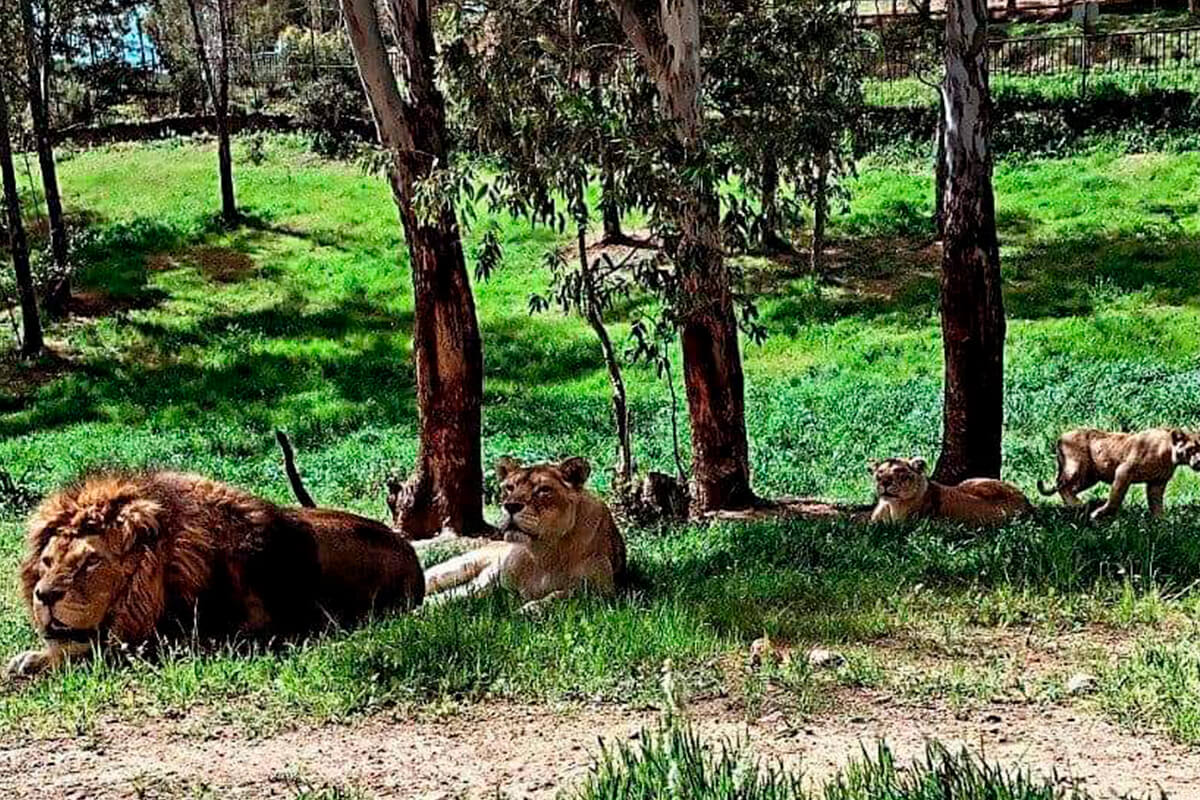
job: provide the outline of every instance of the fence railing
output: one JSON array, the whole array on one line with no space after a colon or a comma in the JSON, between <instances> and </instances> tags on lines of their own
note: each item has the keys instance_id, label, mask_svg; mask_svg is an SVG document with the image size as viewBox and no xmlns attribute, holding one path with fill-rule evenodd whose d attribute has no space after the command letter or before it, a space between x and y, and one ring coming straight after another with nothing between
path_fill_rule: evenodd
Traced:
<instances>
[{"instance_id":1,"label":"fence railing","mask_svg":"<svg viewBox=\"0 0 1200 800\"><path fill-rule=\"evenodd\" d=\"M1188 79L1200 77L1200 26L1156 30L997 39L990 42L988 48L989 75L994 85L1036 78L1057 78L1076 82L1079 94L1085 94L1091 81L1099 76L1126 76L1135 81L1149 78ZM890 44L879 51L871 72L873 95L885 102L889 95L912 95L911 87L888 87L889 83L914 82L918 79L935 80L939 78L926 57L922 63L920 50Z\"/></svg>"}]
</instances>

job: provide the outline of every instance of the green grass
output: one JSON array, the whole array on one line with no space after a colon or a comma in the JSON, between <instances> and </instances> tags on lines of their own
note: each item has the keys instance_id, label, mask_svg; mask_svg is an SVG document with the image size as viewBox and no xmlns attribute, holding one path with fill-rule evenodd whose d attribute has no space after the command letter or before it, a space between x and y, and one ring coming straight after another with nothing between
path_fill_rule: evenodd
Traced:
<instances>
[{"instance_id":1,"label":"green grass","mask_svg":"<svg viewBox=\"0 0 1200 800\"><path fill-rule=\"evenodd\" d=\"M1095 95L1106 91L1134 94L1151 90L1175 90L1195 93L1200 91L1200 70L1185 67L1155 71L1118 70L1108 71L1097 68L1090 71L1084 84L1082 70L1074 69L1043 75L1025 75L1002 71L991 74L989 84L997 100L1008 95L1026 98L1026 103L1037 97L1048 103ZM913 77L889 80L871 79L864 84L864 95L868 105L909 107L934 106L937 102L937 91Z\"/></svg>"},{"instance_id":2,"label":"green grass","mask_svg":"<svg viewBox=\"0 0 1200 800\"><path fill-rule=\"evenodd\" d=\"M1135 730L1165 730L1178 740L1192 746L1200 744L1200 641L1194 628L1176 637L1152 636L1141 642L1131 654L1103 665L1100 704L1114 717Z\"/></svg>"},{"instance_id":3,"label":"green grass","mask_svg":"<svg viewBox=\"0 0 1200 800\"><path fill-rule=\"evenodd\" d=\"M741 742L724 741L715 746L704 742L691 728L678 723L643 732L637 745L620 744L605 751L590 776L577 788L561 795L572 800L669 800L676 798L707 800L1088 800L1089 794L1054 775L1044 776L993 766L966 751L952 752L934 742L927 747L926 757L909 765L901 764L883 743L873 753L866 750L835 776L825 781L807 781L800 772L791 772L755 759Z\"/></svg>"},{"instance_id":4,"label":"green grass","mask_svg":"<svg viewBox=\"0 0 1200 800\"><path fill-rule=\"evenodd\" d=\"M1149 522L1139 489L1117 523L1094 528L1057 509L992 534L940 529L871 530L846 522L789 522L629 531L638 589L612 605L585 598L563 604L537 623L514 615L512 599L498 598L374 624L267 651L235 643L216 649L170 647L154 660L96 662L27 686L0 690L0 729L37 731L87 730L102 715L149 718L201 708L264 730L297 718L337 719L381 708L488 699L651 701L666 657L695 692L728 692L751 703L765 691L728 665L757 637L842 645L854 656L834 684L887 683L869 649L886 636L939 643L972 626L1060 631L1096 623L1131 629L1198 614L1188 598L1167 600L1200 576L1199 479L1182 473L1167 492L1168 518ZM108 290L117 312L50 330L60 356L29 367L5 362L0 387L0 463L24 491L0 498L0 565L12 569L27 501L86 469L106 464L172 466L198 470L284 502L290 498L271 434L277 426L291 432L309 488L319 501L382 516L384 476L411 464L416 448L410 349L411 283L394 207L383 180L308 156L297 139L268 139L265 161L250 164L238 143L238 191L251 224L225 232L212 223L216 192L213 149L185 141L78 152L61 165L66 205L89 224L78 240L85 290ZM1200 208L1196 200L1200 153L1127 155L1101 148L1068 159L1001 162L995 178L1009 317L1005 474L1028 491L1053 473L1052 441L1062 429L1082 424L1135 428L1157 424L1200 425ZM771 339L746 349L748 419L755 484L765 495L800 494L867 503L871 495L866 460L898 454L935 456L939 437L941 377L935 258L928 248L932 202L925 163L863 162L851 211L833 220L832 280L817 281L792 263L747 262ZM556 236L501 217L506 266L476 289L486 352L485 457L586 455L602 468L613 460L605 372L594 340L578 319L525 314L526 296L546 282L538 264ZM670 414L664 386L644 367L628 370L638 460L643 468L670 468ZM13 593L0 595L0 653L34 644ZM777 675L800 714L819 708L832 686L810 675ZM991 690L949 673L907 692L970 701ZM614 335L623 343L636 300L614 322Z\"/></svg>"}]
</instances>

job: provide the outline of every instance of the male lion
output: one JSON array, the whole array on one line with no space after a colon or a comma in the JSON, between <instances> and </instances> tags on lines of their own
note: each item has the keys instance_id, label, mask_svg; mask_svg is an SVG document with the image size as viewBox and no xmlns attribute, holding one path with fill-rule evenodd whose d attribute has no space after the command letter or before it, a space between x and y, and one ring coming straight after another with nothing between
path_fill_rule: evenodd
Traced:
<instances>
[{"instance_id":1,"label":"male lion","mask_svg":"<svg viewBox=\"0 0 1200 800\"><path fill-rule=\"evenodd\" d=\"M870 468L875 480L878 502L871 516L871 522L896 522L908 519L943 519L974 524L998 524L1032 509L1030 502L1016 486L996 479L984 478L968 479L956 485L944 485L931 480L926 475L927 463L921 458L906 459L892 458L879 463L873 463Z\"/></svg>"},{"instance_id":2,"label":"male lion","mask_svg":"<svg viewBox=\"0 0 1200 800\"><path fill-rule=\"evenodd\" d=\"M491 590L498 584L515 590L525 602L524 611L533 611L552 600L567 597L584 586L611 596L626 567L626 545L606 504L583 487L591 471L587 460L573 457L559 464L540 464L523 467L515 459L505 458L498 462L495 473L501 482L503 515L499 527L506 541L491 543L425 571L427 601L438 602Z\"/></svg>"},{"instance_id":3,"label":"male lion","mask_svg":"<svg viewBox=\"0 0 1200 800\"><path fill-rule=\"evenodd\" d=\"M1039 480L1038 489L1045 497L1058 493L1069 507L1083 504L1077 495L1100 482L1112 484L1105 503L1092 512L1093 520L1118 512L1131 483L1145 483L1148 506L1151 514L1156 516L1162 513L1164 492L1177 467L1185 464L1200 472L1200 435L1169 428L1152 429L1136 433L1108 432L1090 428L1083 428L1063 433L1057 444L1057 476L1054 488L1048 488Z\"/></svg>"},{"instance_id":4,"label":"male lion","mask_svg":"<svg viewBox=\"0 0 1200 800\"><path fill-rule=\"evenodd\" d=\"M194 475L166 472L112 472L93 476L48 498L33 515L28 526L28 555L20 569L21 586L32 622L46 646L18 655L8 663L8 674L23 676L59 666L68 657L85 655L98 645L146 643L158 633L284 635L308 631L330 619L348 623L376 609L414 607L423 599L424 583L418 560L409 545L381 524L346 512L323 509L285 509L234 488Z\"/></svg>"}]
</instances>

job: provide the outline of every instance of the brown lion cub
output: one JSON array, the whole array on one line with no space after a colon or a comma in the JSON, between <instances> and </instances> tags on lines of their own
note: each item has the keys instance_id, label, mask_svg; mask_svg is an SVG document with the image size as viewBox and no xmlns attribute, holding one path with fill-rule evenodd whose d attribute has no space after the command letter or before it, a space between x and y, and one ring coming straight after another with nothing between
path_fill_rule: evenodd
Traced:
<instances>
[{"instance_id":1,"label":"brown lion cub","mask_svg":"<svg viewBox=\"0 0 1200 800\"><path fill-rule=\"evenodd\" d=\"M1098 519L1118 511L1131 483L1145 483L1148 506L1151 514L1156 516L1162 513L1164 492L1177 467L1185 465L1200 472L1200 434L1167 428L1152 429L1136 433L1109 432L1083 427L1063 434L1057 444L1058 471L1055 486L1049 489L1039 480L1038 489L1045 497L1058 493L1068 506L1080 506L1082 502L1077 495L1100 482L1112 484L1105 503L1092 512L1092 519Z\"/></svg>"},{"instance_id":2,"label":"brown lion cub","mask_svg":"<svg viewBox=\"0 0 1200 800\"><path fill-rule=\"evenodd\" d=\"M998 524L1030 510L1032 505L1016 486L996 479L984 478L969 479L952 486L936 483L926 476L927 463L921 458L906 459L893 458L870 465L875 480L878 502L871 516L871 522L897 522L908 519L943 519L973 524Z\"/></svg>"},{"instance_id":3,"label":"brown lion cub","mask_svg":"<svg viewBox=\"0 0 1200 800\"><path fill-rule=\"evenodd\" d=\"M567 597L584 586L611 596L626 567L626 545L605 502L583 488L591 469L584 458L570 458L559 464L539 464L522 467L515 459L503 458L496 465L496 475L501 482L503 515L499 527L506 541L491 543L425 571L427 602L435 603L492 590L499 585L516 591L525 602L524 611L533 611L556 599Z\"/></svg>"}]
</instances>

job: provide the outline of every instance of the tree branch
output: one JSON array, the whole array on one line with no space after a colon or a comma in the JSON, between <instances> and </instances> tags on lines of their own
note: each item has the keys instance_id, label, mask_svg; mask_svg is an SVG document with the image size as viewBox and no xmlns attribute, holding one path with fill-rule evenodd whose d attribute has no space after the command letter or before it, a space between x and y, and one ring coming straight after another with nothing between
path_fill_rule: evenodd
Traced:
<instances>
[{"instance_id":1,"label":"tree branch","mask_svg":"<svg viewBox=\"0 0 1200 800\"><path fill-rule=\"evenodd\" d=\"M383 39L379 18L374 0L342 0L341 4L348 34L352 44L361 80L372 108L380 141L386 147L394 151L411 151L415 149L413 136L408 124L410 110L401 93L391 66ZM411 50L404 54L411 62ZM393 1L393 8L401 4Z\"/></svg>"}]
</instances>

